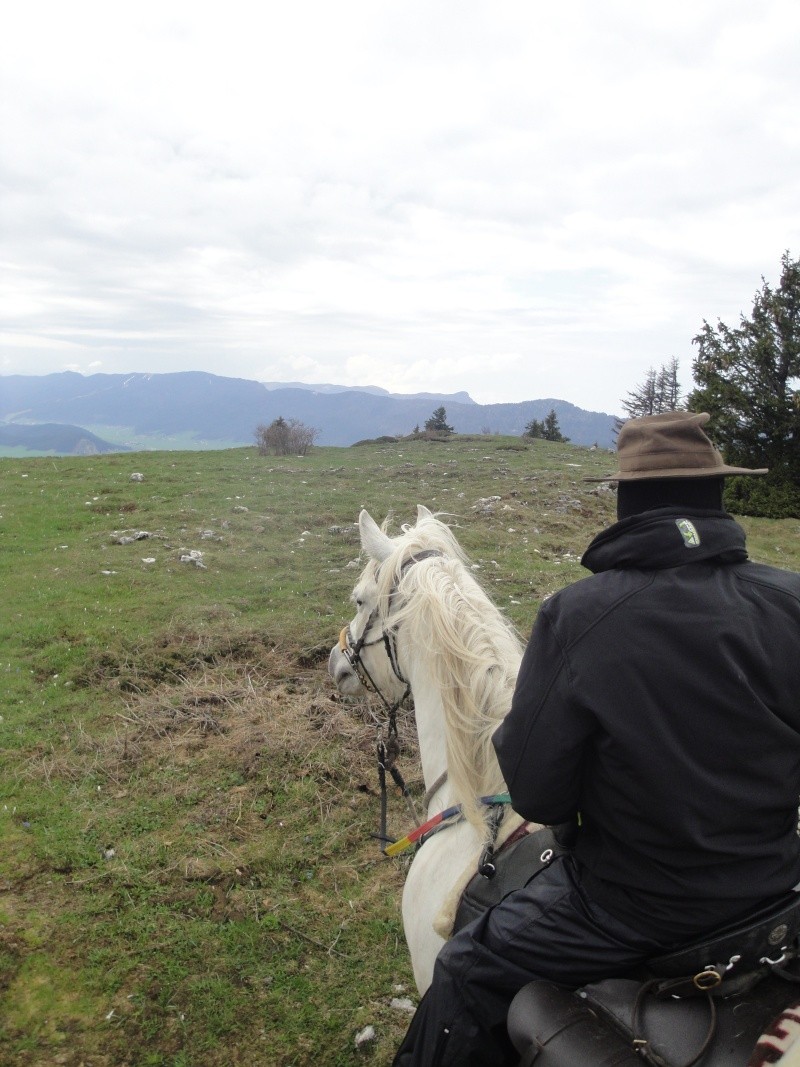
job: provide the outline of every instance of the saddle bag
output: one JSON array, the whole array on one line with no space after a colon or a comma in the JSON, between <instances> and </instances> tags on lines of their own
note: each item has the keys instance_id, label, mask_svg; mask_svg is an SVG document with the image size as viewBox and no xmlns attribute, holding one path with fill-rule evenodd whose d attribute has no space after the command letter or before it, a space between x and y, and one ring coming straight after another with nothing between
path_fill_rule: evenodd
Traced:
<instances>
[{"instance_id":1,"label":"saddle bag","mask_svg":"<svg viewBox=\"0 0 800 1067\"><path fill-rule=\"evenodd\" d=\"M725 926L699 941L647 961L636 974L594 982L573 993L545 981L534 981L515 997L508 1019L510 1037L521 1056L520 1067L572 1067L579 1062L615 1067L642 1062L658 1067L702 1065L706 1067L761 1067L774 1060L771 1050L793 1037L792 1025L800 1024L799 983L800 975L793 969L800 933L800 894L794 892L749 916L745 921ZM790 1030L780 1022L789 1007ZM765 1040L763 1059L755 1046ZM775 1031L777 1036L761 1038Z\"/></svg>"},{"instance_id":2,"label":"saddle bag","mask_svg":"<svg viewBox=\"0 0 800 1067\"><path fill-rule=\"evenodd\" d=\"M757 1033L746 1025L748 1016L760 1021L761 1028L784 1007L788 998L797 999L790 983L800 983L800 975L790 969L800 949L800 894L793 892L736 923L730 924L687 946L646 961L640 986L622 981L608 981L584 988L583 995L592 1007L623 1031L628 1030L633 1044L647 1063L661 1066L675 1061L661 1053L670 1045L687 1048L686 1038L700 1025L703 1009L697 998L704 998L707 1024L704 1037L695 1032L688 1045L694 1052L692 1059L677 1061L688 1067L702 1060L708 1067L735 1062L753 1045ZM680 1032L680 1041L675 1042L676 1023Z\"/></svg>"}]
</instances>

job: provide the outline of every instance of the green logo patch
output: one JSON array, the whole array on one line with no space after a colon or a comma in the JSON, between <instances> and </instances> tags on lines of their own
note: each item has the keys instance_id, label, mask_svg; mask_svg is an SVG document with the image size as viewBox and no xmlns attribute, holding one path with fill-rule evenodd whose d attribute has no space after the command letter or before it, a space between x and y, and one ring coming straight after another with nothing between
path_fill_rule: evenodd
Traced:
<instances>
[{"instance_id":1,"label":"green logo patch","mask_svg":"<svg viewBox=\"0 0 800 1067\"><path fill-rule=\"evenodd\" d=\"M694 524L688 519L683 518L675 520L676 525L683 539L684 543L687 548L691 548L698 547L701 542L700 536Z\"/></svg>"}]
</instances>

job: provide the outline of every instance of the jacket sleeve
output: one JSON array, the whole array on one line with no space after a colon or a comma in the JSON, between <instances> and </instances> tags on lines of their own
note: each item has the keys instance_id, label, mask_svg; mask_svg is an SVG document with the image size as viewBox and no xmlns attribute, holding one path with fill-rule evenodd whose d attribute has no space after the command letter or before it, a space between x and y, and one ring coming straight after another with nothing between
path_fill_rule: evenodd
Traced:
<instances>
[{"instance_id":1,"label":"jacket sleeve","mask_svg":"<svg viewBox=\"0 0 800 1067\"><path fill-rule=\"evenodd\" d=\"M548 604L540 611L522 661L510 712L494 734L493 741L514 809L527 819L549 825L572 821L580 810L583 761L591 744L591 737L595 724L590 712L579 700L574 688L569 663L554 631Z\"/></svg>"}]
</instances>

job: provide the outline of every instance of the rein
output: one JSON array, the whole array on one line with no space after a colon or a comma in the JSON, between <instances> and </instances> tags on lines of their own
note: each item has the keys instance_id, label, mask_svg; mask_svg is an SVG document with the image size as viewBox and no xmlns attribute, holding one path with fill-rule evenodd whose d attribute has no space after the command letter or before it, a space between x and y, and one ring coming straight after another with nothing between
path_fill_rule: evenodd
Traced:
<instances>
[{"instance_id":1,"label":"rein","mask_svg":"<svg viewBox=\"0 0 800 1067\"><path fill-rule=\"evenodd\" d=\"M397 856L448 819L461 815L463 806L459 804L450 807L438 813L417 827L402 838L388 845L384 850L386 855L392 857ZM511 799L508 793L498 794L480 797L479 801L483 806L494 807L500 805L510 805Z\"/></svg>"}]
</instances>

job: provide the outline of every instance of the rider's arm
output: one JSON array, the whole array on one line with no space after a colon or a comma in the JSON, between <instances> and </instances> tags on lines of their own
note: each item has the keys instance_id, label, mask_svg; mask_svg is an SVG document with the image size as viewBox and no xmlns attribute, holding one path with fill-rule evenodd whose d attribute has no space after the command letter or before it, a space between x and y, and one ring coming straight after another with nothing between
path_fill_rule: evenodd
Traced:
<instances>
[{"instance_id":1,"label":"rider's arm","mask_svg":"<svg viewBox=\"0 0 800 1067\"><path fill-rule=\"evenodd\" d=\"M595 723L573 689L568 662L556 636L545 607L539 614L522 661L510 712L495 733L493 739L502 771L510 793L513 808L527 819L550 825L573 820L580 809L582 765Z\"/></svg>"}]
</instances>

